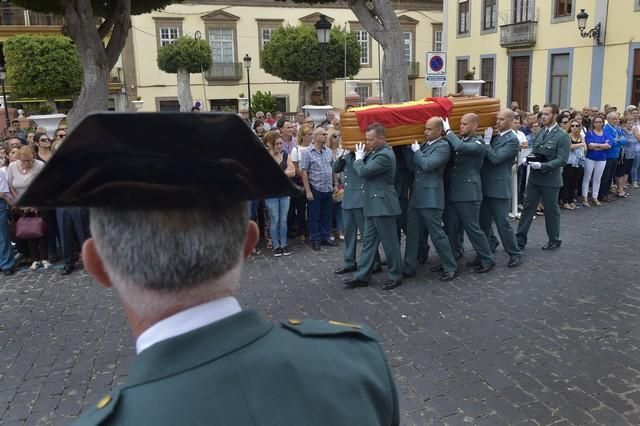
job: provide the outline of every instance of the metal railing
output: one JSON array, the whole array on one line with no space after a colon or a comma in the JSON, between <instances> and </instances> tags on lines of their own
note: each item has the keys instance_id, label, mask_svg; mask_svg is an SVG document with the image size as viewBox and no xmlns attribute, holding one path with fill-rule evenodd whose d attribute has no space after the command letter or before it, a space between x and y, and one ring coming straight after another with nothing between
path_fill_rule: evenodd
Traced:
<instances>
[{"instance_id":1,"label":"metal railing","mask_svg":"<svg viewBox=\"0 0 640 426\"><path fill-rule=\"evenodd\" d=\"M210 80L239 80L242 78L242 74L243 64L238 62L234 63L213 63L209 69L205 73L205 77Z\"/></svg>"},{"instance_id":2,"label":"metal railing","mask_svg":"<svg viewBox=\"0 0 640 426\"><path fill-rule=\"evenodd\" d=\"M521 8L504 11L499 14L500 28L500 43L502 47L528 47L536 44L538 13L538 8L529 7L531 8Z\"/></svg>"},{"instance_id":3,"label":"metal railing","mask_svg":"<svg viewBox=\"0 0 640 426\"><path fill-rule=\"evenodd\" d=\"M419 62L407 62L408 72L408 77L411 78L415 78L419 76L420 64Z\"/></svg>"},{"instance_id":4,"label":"metal railing","mask_svg":"<svg viewBox=\"0 0 640 426\"><path fill-rule=\"evenodd\" d=\"M60 16L30 11L23 8L11 5L0 5L0 25L9 26L59 26L63 25L63 18Z\"/></svg>"}]
</instances>

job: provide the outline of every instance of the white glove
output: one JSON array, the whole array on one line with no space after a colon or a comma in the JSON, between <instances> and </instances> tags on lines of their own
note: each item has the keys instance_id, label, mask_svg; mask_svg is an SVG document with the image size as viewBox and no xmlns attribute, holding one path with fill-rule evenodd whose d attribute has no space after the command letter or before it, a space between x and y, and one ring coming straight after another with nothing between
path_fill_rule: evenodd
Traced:
<instances>
[{"instance_id":1,"label":"white glove","mask_svg":"<svg viewBox=\"0 0 640 426\"><path fill-rule=\"evenodd\" d=\"M528 164L532 167L530 168L537 170L537 169L541 169L541 163L539 162L529 162Z\"/></svg>"},{"instance_id":2,"label":"white glove","mask_svg":"<svg viewBox=\"0 0 640 426\"><path fill-rule=\"evenodd\" d=\"M485 129L484 136L484 143L486 144L490 144L493 134L493 128L491 127L489 127Z\"/></svg>"},{"instance_id":3,"label":"white glove","mask_svg":"<svg viewBox=\"0 0 640 426\"><path fill-rule=\"evenodd\" d=\"M357 143L355 149L355 157L356 161L361 160L363 160L365 156L365 145L362 143Z\"/></svg>"},{"instance_id":4,"label":"white glove","mask_svg":"<svg viewBox=\"0 0 640 426\"><path fill-rule=\"evenodd\" d=\"M420 150L420 145L416 139L413 144L410 145L411 149L414 153Z\"/></svg>"},{"instance_id":5,"label":"white glove","mask_svg":"<svg viewBox=\"0 0 640 426\"><path fill-rule=\"evenodd\" d=\"M446 133L450 131L451 129L448 119L449 118L443 117L442 120L443 127L443 131Z\"/></svg>"}]
</instances>

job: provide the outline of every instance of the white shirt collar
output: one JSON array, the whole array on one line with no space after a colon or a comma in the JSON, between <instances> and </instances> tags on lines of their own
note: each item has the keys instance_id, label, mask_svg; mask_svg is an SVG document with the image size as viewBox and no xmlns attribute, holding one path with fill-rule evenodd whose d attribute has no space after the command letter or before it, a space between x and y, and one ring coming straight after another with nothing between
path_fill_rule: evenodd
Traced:
<instances>
[{"instance_id":1,"label":"white shirt collar","mask_svg":"<svg viewBox=\"0 0 640 426\"><path fill-rule=\"evenodd\" d=\"M547 131L550 132L557 126L559 125L557 123L553 123L553 125L549 126L546 127Z\"/></svg>"},{"instance_id":2,"label":"white shirt collar","mask_svg":"<svg viewBox=\"0 0 640 426\"><path fill-rule=\"evenodd\" d=\"M504 136L506 134L510 132L513 132L513 129L508 129L502 132L500 132L500 136Z\"/></svg>"},{"instance_id":3,"label":"white shirt collar","mask_svg":"<svg viewBox=\"0 0 640 426\"><path fill-rule=\"evenodd\" d=\"M429 142L429 141L426 142L427 146L429 146L438 141L443 138L441 137L438 138L434 140Z\"/></svg>"},{"instance_id":4,"label":"white shirt collar","mask_svg":"<svg viewBox=\"0 0 640 426\"><path fill-rule=\"evenodd\" d=\"M146 349L157 343L208 325L233 315L241 311L241 308L237 300L233 297L225 297L213 301L198 305L177 313L162 320L156 323L144 331L136 340L136 352L139 354Z\"/></svg>"}]
</instances>

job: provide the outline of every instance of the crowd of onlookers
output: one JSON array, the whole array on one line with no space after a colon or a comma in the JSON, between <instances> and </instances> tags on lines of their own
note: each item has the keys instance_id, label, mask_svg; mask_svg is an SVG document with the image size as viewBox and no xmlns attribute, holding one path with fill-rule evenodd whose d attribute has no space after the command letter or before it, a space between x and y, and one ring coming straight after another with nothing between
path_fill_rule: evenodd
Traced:
<instances>
[{"instance_id":1,"label":"crowd of onlookers","mask_svg":"<svg viewBox=\"0 0 640 426\"><path fill-rule=\"evenodd\" d=\"M5 276L13 274L18 266L28 266L29 270L51 269L57 261L62 260L61 274L69 274L74 270L80 246L89 235L89 222L87 210L81 209L56 209L18 208L15 204L67 136L67 125L60 125L51 138L44 127L22 130L20 120L14 120L4 131L3 141L0 150L0 269Z\"/></svg>"}]
</instances>

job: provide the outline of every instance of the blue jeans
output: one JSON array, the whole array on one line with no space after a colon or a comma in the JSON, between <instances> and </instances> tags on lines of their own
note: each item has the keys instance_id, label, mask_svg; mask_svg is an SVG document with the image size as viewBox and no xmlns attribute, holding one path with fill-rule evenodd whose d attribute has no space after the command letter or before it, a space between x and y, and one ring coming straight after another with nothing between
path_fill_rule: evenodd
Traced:
<instances>
[{"instance_id":1,"label":"blue jeans","mask_svg":"<svg viewBox=\"0 0 640 426\"><path fill-rule=\"evenodd\" d=\"M638 182L639 180L640 157L640 152L636 152L636 155L633 162L631 171L631 175L630 179L632 183L634 182Z\"/></svg>"},{"instance_id":2,"label":"blue jeans","mask_svg":"<svg viewBox=\"0 0 640 426\"><path fill-rule=\"evenodd\" d=\"M15 265L15 260L12 249L9 230L8 213L7 204L4 199L0 199L0 270L4 271L12 269Z\"/></svg>"},{"instance_id":3,"label":"blue jeans","mask_svg":"<svg viewBox=\"0 0 640 426\"><path fill-rule=\"evenodd\" d=\"M309 212L309 223L310 241L315 242L328 241L330 237L333 201L332 192L320 192L312 189L312 192L314 199L308 202Z\"/></svg>"},{"instance_id":4,"label":"blue jeans","mask_svg":"<svg viewBox=\"0 0 640 426\"><path fill-rule=\"evenodd\" d=\"M287 247L287 218L290 201L290 197L282 197L280 198L270 198L265 200L269 214L270 222L270 230L273 249Z\"/></svg>"}]
</instances>

